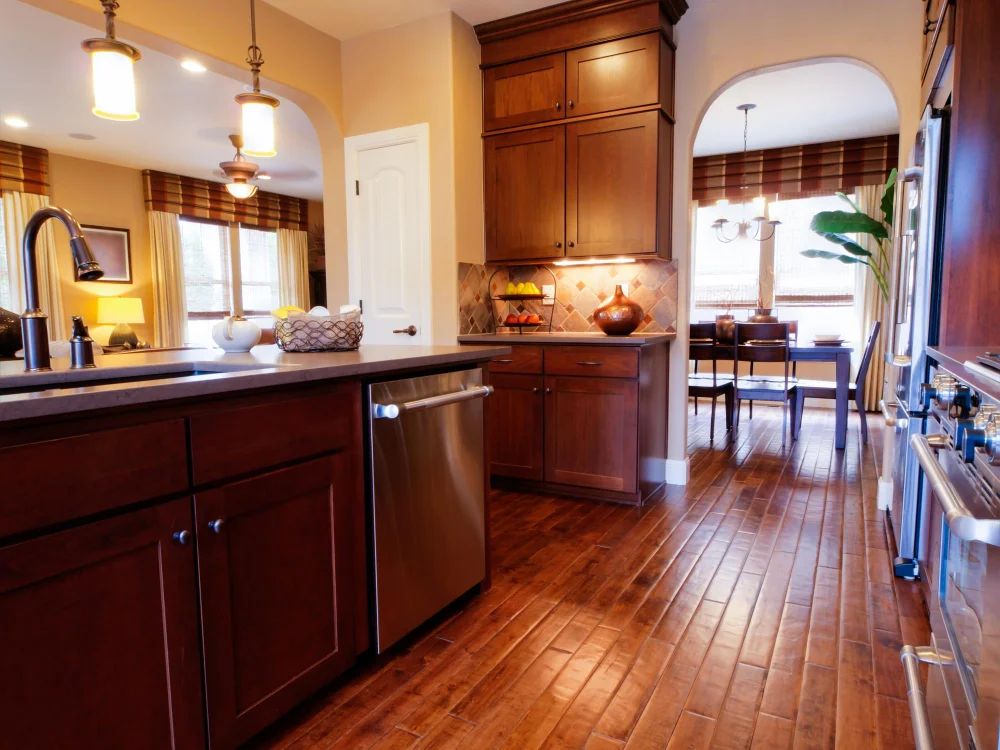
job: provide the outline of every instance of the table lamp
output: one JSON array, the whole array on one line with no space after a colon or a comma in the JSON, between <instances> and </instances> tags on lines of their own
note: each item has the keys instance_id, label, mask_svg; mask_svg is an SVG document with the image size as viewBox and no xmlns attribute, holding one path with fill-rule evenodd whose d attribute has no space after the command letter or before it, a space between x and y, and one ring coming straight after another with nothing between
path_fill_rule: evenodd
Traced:
<instances>
[{"instance_id":1,"label":"table lamp","mask_svg":"<svg viewBox=\"0 0 1000 750\"><path fill-rule=\"evenodd\" d=\"M129 324L141 324L145 323L141 298L115 297L98 297L98 324L109 324L116 325L109 338L109 346L128 346L132 348L137 348L139 344L137 336Z\"/></svg>"}]
</instances>

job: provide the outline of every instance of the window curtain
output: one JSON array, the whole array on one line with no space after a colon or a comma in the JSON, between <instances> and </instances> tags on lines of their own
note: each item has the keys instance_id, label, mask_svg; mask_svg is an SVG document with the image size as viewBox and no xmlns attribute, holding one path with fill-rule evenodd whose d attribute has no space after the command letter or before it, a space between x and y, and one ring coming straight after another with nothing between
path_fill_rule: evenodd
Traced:
<instances>
[{"instance_id":1,"label":"window curtain","mask_svg":"<svg viewBox=\"0 0 1000 750\"><path fill-rule=\"evenodd\" d=\"M25 309L24 271L21 253L21 244L27 222L36 211L49 205L49 197L45 195L4 190L2 195L4 212L8 267L11 283L11 306L13 311L20 313ZM49 340L68 340L69 325L64 310L63 298L58 271L53 223L49 220L42 227L38 235L36 247L40 304L42 311L48 315Z\"/></svg>"},{"instance_id":2,"label":"window curtain","mask_svg":"<svg viewBox=\"0 0 1000 750\"><path fill-rule=\"evenodd\" d=\"M160 211L148 211L152 257L152 274L154 290L154 336L157 347L174 347L183 345L186 331L187 315L179 215Z\"/></svg>"},{"instance_id":3,"label":"window curtain","mask_svg":"<svg viewBox=\"0 0 1000 750\"><path fill-rule=\"evenodd\" d=\"M308 265L308 233L304 231L279 228L277 232L278 267L278 297L281 306L294 305L306 310L310 308Z\"/></svg>"},{"instance_id":4,"label":"window curtain","mask_svg":"<svg viewBox=\"0 0 1000 750\"><path fill-rule=\"evenodd\" d=\"M866 268L862 268L857 275L857 287L855 297L860 327L857 338L858 344L855 350L855 366L859 363L869 333L875 320L882 321L882 327L875 346L864 386L863 402L867 411L877 412L882 394L885 366L886 341L890 338L885 328L888 324L888 307L881 294L872 273ZM876 218L882 216L880 205L884 185L867 185L857 187L854 194L855 202L860 209L868 215ZM857 241L876 258L879 254L878 244L872 236L863 234L857 236Z\"/></svg>"}]
</instances>

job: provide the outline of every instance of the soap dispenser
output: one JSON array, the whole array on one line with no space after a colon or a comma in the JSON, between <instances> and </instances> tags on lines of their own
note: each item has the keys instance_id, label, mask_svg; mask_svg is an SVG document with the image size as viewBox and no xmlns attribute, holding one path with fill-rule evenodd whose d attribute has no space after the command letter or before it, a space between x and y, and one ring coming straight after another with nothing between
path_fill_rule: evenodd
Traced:
<instances>
[{"instance_id":1,"label":"soap dispenser","mask_svg":"<svg viewBox=\"0 0 1000 750\"><path fill-rule=\"evenodd\" d=\"M96 367L94 357L93 340L89 335L88 329L81 316L72 316L72 336L70 340L71 369L87 369Z\"/></svg>"}]
</instances>

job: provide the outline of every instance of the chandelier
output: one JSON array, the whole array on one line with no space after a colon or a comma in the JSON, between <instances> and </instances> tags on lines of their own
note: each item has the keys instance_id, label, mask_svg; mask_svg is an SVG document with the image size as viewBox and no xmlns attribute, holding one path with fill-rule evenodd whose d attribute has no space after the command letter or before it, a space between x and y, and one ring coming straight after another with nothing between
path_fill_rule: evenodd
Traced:
<instances>
[{"instance_id":1,"label":"chandelier","mask_svg":"<svg viewBox=\"0 0 1000 750\"><path fill-rule=\"evenodd\" d=\"M753 199L751 203L754 214L753 218L747 220L747 167L748 119L749 111L756 108L756 104L741 104L736 108L745 114L743 163L741 179L741 221L733 222L724 217L719 218L712 224L719 242L730 243L740 238L763 242L770 240L774 235L777 227L781 222L775 219L769 220L766 198L762 195ZM729 204L728 199L719 199L716 206L724 210ZM729 224L735 225L735 231L730 234L726 230ZM766 225L770 227L770 231L762 229Z\"/></svg>"}]
</instances>

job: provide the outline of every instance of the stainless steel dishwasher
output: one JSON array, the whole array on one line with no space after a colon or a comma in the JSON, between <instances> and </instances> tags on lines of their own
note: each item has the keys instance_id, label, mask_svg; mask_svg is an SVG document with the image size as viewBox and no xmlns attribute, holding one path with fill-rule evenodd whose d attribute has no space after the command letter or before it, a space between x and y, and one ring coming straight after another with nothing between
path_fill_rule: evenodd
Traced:
<instances>
[{"instance_id":1,"label":"stainless steel dishwasher","mask_svg":"<svg viewBox=\"0 0 1000 750\"><path fill-rule=\"evenodd\" d=\"M483 417L484 398L492 393L491 386L483 386L481 370L475 369L371 384L369 388L374 544L376 649L379 654L485 578L485 487Z\"/></svg>"}]
</instances>

